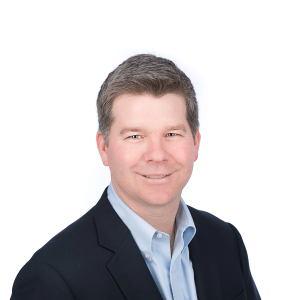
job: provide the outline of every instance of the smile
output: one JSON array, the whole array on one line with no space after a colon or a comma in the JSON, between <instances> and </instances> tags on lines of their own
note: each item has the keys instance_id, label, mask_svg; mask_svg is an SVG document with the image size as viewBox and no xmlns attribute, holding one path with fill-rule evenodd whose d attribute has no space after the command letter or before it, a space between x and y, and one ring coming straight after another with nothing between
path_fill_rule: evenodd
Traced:
<instances>
[{"instance_id":1,"label":"smile","mask_svg":"<svg viewBox=\"0 0 300 300\"><path fill-rule=\"evenodd\" d=\"M143 175L144 177L149 178L159 179L162 178L169 176L167 175L156 175L158 176L152 175Z\"/></svg>"}]
</instances>

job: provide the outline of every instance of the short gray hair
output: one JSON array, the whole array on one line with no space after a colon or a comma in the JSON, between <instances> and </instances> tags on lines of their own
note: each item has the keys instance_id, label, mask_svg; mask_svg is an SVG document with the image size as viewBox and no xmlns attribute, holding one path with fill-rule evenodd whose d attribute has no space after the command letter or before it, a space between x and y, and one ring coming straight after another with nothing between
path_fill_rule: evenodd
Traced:
<instances>
[{"instance_id":1,"label":"short gray hair","mask_svg":"<svg viewBox=\"0 0 300 300\"><path fill-rule=\"evenodd\" d=\"M125 94L149 94L158 97L162 96L168 93L173 93L181 95L185 98L186 104L186 118L188 122L194 139L199 128L198 107L196 96L193 86L189 78L170 60L150 54L141 54L130 57L126 60L110 73L102 85L97 98L97 106L99 129L104 139L106 146L108 146L110 129L114 120L112 113L113 102L116 97Z\"/></svg>"}]
</instances>

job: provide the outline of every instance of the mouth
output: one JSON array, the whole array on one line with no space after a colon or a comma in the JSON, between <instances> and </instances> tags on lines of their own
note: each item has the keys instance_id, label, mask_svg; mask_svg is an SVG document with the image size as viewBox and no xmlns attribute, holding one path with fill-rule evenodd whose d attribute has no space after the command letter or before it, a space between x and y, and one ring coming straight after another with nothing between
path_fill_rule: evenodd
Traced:
<instances>
[{"instance_id":1,"label":"mouth","mask_svg":"<svg viewBox=\"0 0 300 300\"><path fill-rule=\"evenodd\" d=\"M164 178L168 176L170 176L170 174L166 175L142 175L147 178L158 179Z\"/></svg>"},{"instance_id":2,"label":"mouth","mask_svg":"<svg viewBox=\"0 0 300 300\"><path fill-rule=\"evenodd\" d=\"M155 185L169 184L172 180L172 176L175 172L174 170L174 172L167 174L145 174L147 175L139 173L137 174L141 177L139 178L143 178L143 182L146 184Z\"/></svg>"}]
</instances>

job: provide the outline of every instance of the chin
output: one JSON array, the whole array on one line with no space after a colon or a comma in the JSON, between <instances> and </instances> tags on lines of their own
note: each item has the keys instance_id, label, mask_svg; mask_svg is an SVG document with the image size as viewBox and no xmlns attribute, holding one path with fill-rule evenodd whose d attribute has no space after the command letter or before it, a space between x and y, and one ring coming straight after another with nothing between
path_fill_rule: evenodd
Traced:
<instances>
[{"instance_id":1,"label":"chin","mask_svg":"<svg viewBox=\"0 0 300 300\"><path fill-rule=\"evenodd\" d=\"M175 197L177 196L173 193L166 191L154 191L148 190L147 193L142 193L141 195L141 199L148 204L151 205L163 206L168 204L172 202L177 200L177 198L179 198L178 201L180 199L180 195L179 193L179 197ZM146 194L146 199L145 197Z\"/></svg>"}]
</instances>

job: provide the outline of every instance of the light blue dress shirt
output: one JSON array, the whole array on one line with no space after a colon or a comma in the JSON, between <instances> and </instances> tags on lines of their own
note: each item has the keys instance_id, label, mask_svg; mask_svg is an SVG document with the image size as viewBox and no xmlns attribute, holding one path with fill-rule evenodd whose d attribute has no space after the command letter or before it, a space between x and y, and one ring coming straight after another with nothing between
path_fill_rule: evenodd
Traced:
<instances>
[{"instance_id":1,"label":"light blue dress shirt","mask_svg":"<svg viewBox=\"0 0 300 300\"><path fill-rule=\"evenodd\" d=\"M192 263L189 257L189 252L188 245L196 233L196 229L190 213L182 198L181 197L179 208L176 217L176 232L172 258L170 250L170 238L168 234L158 231L149 224L132 210L119 198L114 189L111 182L107 193L110 203L116 212L129 229L142 254L156 284L164 300L197 300Z\"/></svg>"}]
</instances>

